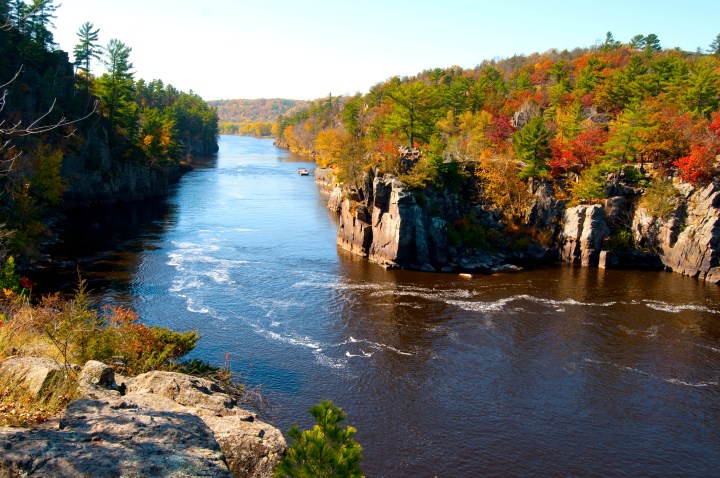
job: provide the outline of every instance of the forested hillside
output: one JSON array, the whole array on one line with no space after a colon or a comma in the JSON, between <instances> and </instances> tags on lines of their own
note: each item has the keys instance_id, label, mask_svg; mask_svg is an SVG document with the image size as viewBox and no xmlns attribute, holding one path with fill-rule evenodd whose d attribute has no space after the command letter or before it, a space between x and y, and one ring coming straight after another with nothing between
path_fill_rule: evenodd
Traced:
<instances>
[{"instance_id":1,"label":"forested hillside","mask_svg":"<svg viewBox=\"0 0 720 478\"><path fill-rule=\"evenodd\" d=\"M100 30L89 22L79 26L77 44L73 51L74 63L70 62L68 53L59 50L53 40L52 23L58 6L54 0L35 0L31 2L0 0L0 153L3 165L0 174L0 261L10 253L28 258L37 256L51 232L46 220L63 207L71 194L73 206L97 200L118 201L133 199L152 192L151 187L192 154L208 154L217 150L217 115L198 95L182 92L158 80L149 82L135 78L131 57L132 49L117 39L110 39L103 47L100 42ZM139 192L131 187L152 175L156 182L147 179L148 188ZM91 69L95 59L103 62L106 70L100 75Z\"/></svg>"},{"instance_id":2,"label":"forested hillside","mask_svg":"<svg viewBox=\"0 0 720 478\"><path fill-rule=\"evenodd\" d=\"M717 161L720 148L720 36L708 39L709 48L702 53L662 47L656 34L638 35L624 44L608 33L604 44L567 51L553 51L484 62L472 70L458 67L430 69L412 77L394 77L372 87L369 93L344 100L332 97L317 101L307 109L282 116L277 125L277 142L301 154L312 155L320 166L334 168L338 178L351 190L359 188L363 173L371 168L398 175L411 188L439 187L470 182L474 184L464 195L501 211L507 224L521 225L535 185L546 179L559 196L575 203L597 201L609 195L607 184L620 181L655 190L661 201L675 201L675 194L666 179L674 175L694 185L705 184L718 177Z\"/></svg>"},{"instance_id":3,"label":"forested hillside","mask_svg":"<svg viewBox=\"0 0 720 478\"><path fill-rule=\"evenodd\" d=\"M207 102L210 106L216 109L219 118L221 134L235 134L262 137L261 136L272 136L272 126L280 115L292 113L307 106L309 102L302 100L278 99L235 99L231 100L217 100Z\"/></svg>"}]
</instances>

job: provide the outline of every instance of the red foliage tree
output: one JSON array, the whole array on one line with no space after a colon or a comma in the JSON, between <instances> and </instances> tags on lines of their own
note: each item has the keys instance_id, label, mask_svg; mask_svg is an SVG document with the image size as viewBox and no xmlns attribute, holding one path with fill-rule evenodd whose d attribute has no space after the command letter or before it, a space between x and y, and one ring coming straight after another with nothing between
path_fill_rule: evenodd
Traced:
<instances>
[{"instance_id":1,"label":"red foliage tree","mask_svg":"<svg viewBox=\"0 0 720 478\"><path fill-rule=\"evenodd\" d=\"M594 163L603 152L602 146L608 139L608 132L596 125L591 125L590 127L578 134L575 138L568 142L563 143L555 141L552 145L553 157L550 161L551 173L554 176L568 172L573 172L578 173L590 165Z\"/></svg>"},{"instance_id":2,"label":"red foliage tree","mask_svg":"<svg viewBox=\"0 0 720 478\"><path fill-rule=\"evenodd\" d=\"M705 128L704 134L698 143L692 145L690 149L690 154L679 159L673 164L678 167L681 178L686 181L696 186L702 186L707 184L717 175L717 158L720 153L720 113L717 112L712 115L710 123Z\"/></svg>"}]
</instances>

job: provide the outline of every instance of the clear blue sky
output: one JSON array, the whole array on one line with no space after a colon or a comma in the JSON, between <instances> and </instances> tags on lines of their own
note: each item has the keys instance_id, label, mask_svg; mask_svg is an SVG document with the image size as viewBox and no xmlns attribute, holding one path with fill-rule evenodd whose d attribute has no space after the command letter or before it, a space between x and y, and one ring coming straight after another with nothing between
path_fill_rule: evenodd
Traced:
<instances>
[{"instance_id":1,"label":"clear blue sky","mask_svg":"<svg viewBox=\"0 0 720 478\"><path fill-rule=\"evenodd\" d=\"M77 41L76 32L85 20L99 28L102 45L116 37L132 48L131 61L135 64L136 78L160 79L185 91L192 89L207 100L237 98L282 98L306 99L368 91L371 86L395 75L412 75L429 68L454 66L472 68L486 59L592 45L603 40L607 31L612 31L616 40L626 42L636 34L657 33L663 47L690 50L707 47L720 31L720 0L662 0L546 1L395 0L263 0L61 0L54 35L61 48L69 52Z\"/></svg>"}]
</instances>

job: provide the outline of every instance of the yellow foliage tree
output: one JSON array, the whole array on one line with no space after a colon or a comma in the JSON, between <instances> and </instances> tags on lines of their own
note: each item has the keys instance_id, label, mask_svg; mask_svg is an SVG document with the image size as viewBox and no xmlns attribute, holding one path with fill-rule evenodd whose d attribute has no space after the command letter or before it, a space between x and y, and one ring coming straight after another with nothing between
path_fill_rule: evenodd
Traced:
<instances>
[{"instance_id":1,"label":"yellow foliage tree","mask_svg":"<svg viewBox=\"0 0 720 478\"><path fill-rule=\"evenodd\" d=\"M337 163L346 147L350 139L350 135L346 131L339 129L329 129L319 132L315 140L314 148L316 153L315 160L318 165L322 168L326 168Z\"/></svg>"},{"instance_id":2,"label":"yellow foliage tree","mask_svg":"<svg viewBox=\"0 0 720 478\"><path fill-rule=\"evenodd\" d=\"M518 176L521 166L517 160L502 156L492 158L482 159L478 162L477 175L481 183L483 196L486 201L498 207L513 224L519 224L531 200L531 195L527 184Z\"/></svg>"}]
</instances>

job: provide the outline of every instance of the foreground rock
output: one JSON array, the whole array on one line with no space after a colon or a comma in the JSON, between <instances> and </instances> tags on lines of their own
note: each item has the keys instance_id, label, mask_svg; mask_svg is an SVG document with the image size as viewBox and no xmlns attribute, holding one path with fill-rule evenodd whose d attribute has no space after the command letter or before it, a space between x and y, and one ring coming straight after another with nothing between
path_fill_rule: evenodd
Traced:
<instances>
[{"instance_id":1,"label":"foreground rock","mask_svg":"<svg viewBox=\"0 0 720 478\"><path fill-rule=\"evenodd\" d=\"M60 366L51 360L34 357L10 357L0 362L0 382L3 386L1 388L6 388L12 390L20 388L29 393L29 395L36 397L42 393L57 380L61 377L62 373Z\"/></svg>"},{"instance_id":2,"label":"foreground rock","mask_svg":"<svg viewBox=\"0 0 720 478\"><path fill-rule=\"evenodd\" d=\"M152 372L127 380L119 385L111 369L98 362L89 362L80 373L80 389L86 397L70 404L57 425L35 430L0 428L0 477L41 476L113 477L122 476L160 476L269 477L287 448L280 431L259 419L254 413L235 407L235 401L212 381L171 372ZM0 362L0 370L28 367L34 359L14 358ZM121 397L120 389L128 392Z\"/></svg>"}]
</instances>

